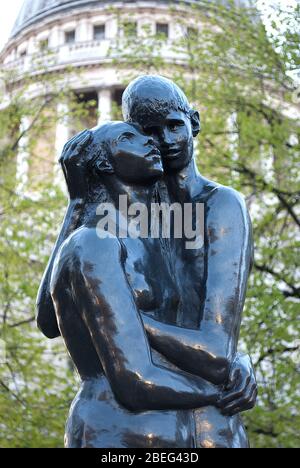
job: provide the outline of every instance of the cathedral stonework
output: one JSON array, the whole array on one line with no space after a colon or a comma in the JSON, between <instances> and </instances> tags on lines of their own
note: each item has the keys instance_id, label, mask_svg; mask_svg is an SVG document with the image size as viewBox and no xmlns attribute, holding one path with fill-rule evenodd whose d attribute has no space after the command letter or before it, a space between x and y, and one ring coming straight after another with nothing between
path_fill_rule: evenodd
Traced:
<instances>
[{"instance_id":1,"label":"cathedral stonework","mask_svg":"<svg viewBox=\"0 0 300 468\"><path fill-rule=\"evenodd\" d=\"M43 81L43 75L55 72L64 77L64 71L72 69L72 77L68 76L67 85L82 102L94 102L89 115L81 125L90 128L102 121L120 117L116 113L120 105L126 82L135 77L132 65L122 57L122 71L116 64L114 47L124 35L124 25L131 24L131 34L138 39L145 34L145 28L153 36L157 34L164 38L159 50L160 55L169 66L159 72L167 77L173 63L184 66L186 62L186 55L179 56L172 46L175 41L189 34L189 29L197 29L201 32L201 24L196 23L190 8L195 4L204 10L208 3L196 0L177 1L171 2L167 0L120 1L90 0L25 0L17 18L8 41L0 55L0 64L4 70L12 70L18 75L35 73L35 89L31 91L31 96L40 96L39 83ZM47 139L39 144L39 149L43 149L46 160L54 167L56 177L58 167L57 162L65 141L76 133L78 129L68 120L57 122L56 128L51 130L51 142ZM20 187L25 186L30 177L27 173L28 167L35 165L27 163L30 156L23 149L18 157L18 168ZM68 114L67 103L60 103L57 109L57 115ZM22 142L21 147L26 148L26 142ZM26 122L21 122L22 127L26 127Z\"/></svg>"}]
</instances>

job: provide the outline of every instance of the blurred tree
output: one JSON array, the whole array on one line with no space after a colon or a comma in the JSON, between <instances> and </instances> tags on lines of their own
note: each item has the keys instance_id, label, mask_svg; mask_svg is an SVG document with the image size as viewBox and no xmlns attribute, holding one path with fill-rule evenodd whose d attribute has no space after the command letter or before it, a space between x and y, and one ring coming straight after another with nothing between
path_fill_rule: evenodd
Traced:
<instances>
[{"instance_id":1,"label":"blurred tree","mask_svg":"<svg viewBox=\"0 0 300 468\"><path fill-rule=\"evenodd\" d=\"M18 76L16 72L3 72L1 78L2 89L0 117L0 337L6 348L6 357L0 356L0 447L62 447L65 421L69 407L77 387L73 370L69 364L64 346L60 339L51 342L42 336L35 325L35 302L38 287L65 209L66 199L59 186L54 184L55 162L53 130L57 122L68 118L71 112L73 125L78 118L79 123L89 112L89 103L82 104L69 90L68 79L71 69L64 74L64 86L61 86L61 76L44 76L42 81L38 83L28 76L22 76L22 87L15 86ZM29 177L25 187L20 187L16 176L17 154L21 150L29 154ZM57 113L58 104L68 102L69 112ZM26 127L21 123L26 121Z\"/></svg>"}]
</instances>

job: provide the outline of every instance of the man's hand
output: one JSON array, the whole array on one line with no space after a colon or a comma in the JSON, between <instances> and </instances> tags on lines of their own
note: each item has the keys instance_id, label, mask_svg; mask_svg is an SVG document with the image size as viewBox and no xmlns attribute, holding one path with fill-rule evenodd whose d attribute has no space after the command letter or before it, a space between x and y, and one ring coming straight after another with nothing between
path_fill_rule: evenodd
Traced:
<instances>
[{"instance_id":1,"label":"man's hand","mask_svg":"<svg viewBox=\"0 0 300 468\"><path fill-rule=\"evenodd\" d=\"M89 129L84 131L75 136L65 144L62 154L59 160L63 170L70 197L70 199L85 198L87 191L86 162L84 155L84 149L92 139L92 133Z\"/></svg>"},{"instance_id":2,"label":"man's hand","mask_svg":"<svg viewBox=\"0 0 300 468\"><path fill-rule=\"evenodd\" d=\"M255 405L258 393L256 378L251 359L248 355L242 354L237 354L232 364L228 383L225 387L222 395L219 401L219 406L223 415L233 416L235 414L252 409Z\"/></svg>"}]
</instances>

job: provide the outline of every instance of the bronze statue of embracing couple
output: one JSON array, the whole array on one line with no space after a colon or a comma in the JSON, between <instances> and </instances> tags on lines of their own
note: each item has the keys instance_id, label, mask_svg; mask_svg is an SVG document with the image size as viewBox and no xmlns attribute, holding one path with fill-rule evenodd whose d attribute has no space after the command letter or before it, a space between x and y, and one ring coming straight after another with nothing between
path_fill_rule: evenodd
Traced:
<instances>
[{"instance_id":1,"label":"bronze statue of embracing couple","mask_svg":"<svg viewBox=\"0 0 300 468\"><path fill-rule=\"evenodd\" d=\"M143 76L133 81L123 93L123 122L108 122L79 134L65 144L61 161L70 196L70 201L65 219L40 287L37 304L37 325L47 337L54 338L61 335L83 382L71 407L66 427L65 447L127 448L248 448L248 439L239 413L254 407L257 396L257 384L249 356L238 353L237 348L242 313L253 254L251 224L244 200L236 191L206 179L196 170L193 139L200 132L200 119L179 87L169 80L159 76ZM129 204L140 203L151 211L152 200L193 206L200 202L204 207L203 242L193 249L186 248L185 236L98 236L99 204L110 202L118 212L120 195L126 196Z\"/></svg>"}]
</instances>

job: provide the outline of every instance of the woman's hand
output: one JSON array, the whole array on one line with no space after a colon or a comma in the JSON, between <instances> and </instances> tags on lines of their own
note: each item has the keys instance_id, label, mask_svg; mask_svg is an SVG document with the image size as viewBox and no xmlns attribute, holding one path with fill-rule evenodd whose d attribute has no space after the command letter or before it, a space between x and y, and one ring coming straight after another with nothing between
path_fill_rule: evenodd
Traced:
<instances>
[{"instance_id":1,"label":"woman's hand","mask_svg":"<svg viewBox=\"0 0 300 468\"><path fill-rule=\"evenodd\" d=\"M223 415L233 416L235 414L252 409L255 405L258 393L256 378L250 356L238 353L235 358L231 367L228 384L225 386L224 391L219 401L219 406Z\"/></svg>"},{"instance_id":2,"label":"woman's hand","mask_svg":"<svg viewBox=\"0 0 300 468\"><path fill-rule=\"evenodd\" d=\"M71 200L79 198L85 198L87 190L86 160L84 156L84 150L92 138L92 132L89 130L85 130L75 136L65 144L62 154L59 160L63 170L69 194Z\"/></svg>"}]
</instances>

